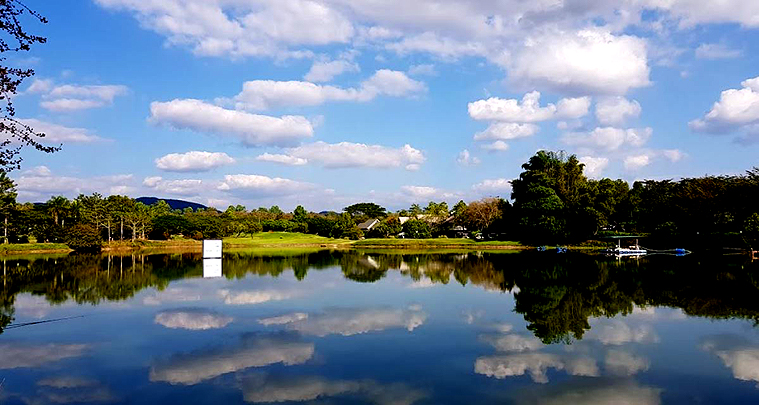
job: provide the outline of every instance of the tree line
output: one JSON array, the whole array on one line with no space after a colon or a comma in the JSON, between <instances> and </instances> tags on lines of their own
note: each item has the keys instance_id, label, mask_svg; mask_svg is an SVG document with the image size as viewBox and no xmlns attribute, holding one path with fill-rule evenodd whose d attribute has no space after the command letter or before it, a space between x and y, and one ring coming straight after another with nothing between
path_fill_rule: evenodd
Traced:
<instances>
[{"instance_id":1,"label":"tree line","mask_svg":"<svg viewBox=\"0 0 759 405\"><path fill-rule=\"evenodd\" d=\"M39 242L83 243L88 246L104 241L150 239L169 239L179 235L196 239L211 239L273 231L300 232L334 238L393 237L421 238L465 236L481 239L518 240L528 244L575 243L611 235L639 234L650 235L650 243L678 241L685 247L729 246L743 248L759 247L759 167L740 175L707 176L696 178L636 181L631 185L620 179L589 179L583 174L584 166L575 156L561 152L539 151L522 166L523 171L512 183L511 201L501 198L488 198L468 203L460 201L451 207L445 202L430 201L425 207L415 203L407 209L391 212L376 203L364 202L345 207L342 212L310 212L300 205L291 212L285 212L277 206L248 209L242 205L230 206L223 212L214 208L174 210L163 199L149 206L126 196L80 195L72 200L57 195L42 203L16 203L16 185L4 172L0 172L0 214L3 228L2 237L5 243L22 243L34 239ZM369 229L360 229L358 224L377 219L377 223Z\"/></svg>"}]
</instances>

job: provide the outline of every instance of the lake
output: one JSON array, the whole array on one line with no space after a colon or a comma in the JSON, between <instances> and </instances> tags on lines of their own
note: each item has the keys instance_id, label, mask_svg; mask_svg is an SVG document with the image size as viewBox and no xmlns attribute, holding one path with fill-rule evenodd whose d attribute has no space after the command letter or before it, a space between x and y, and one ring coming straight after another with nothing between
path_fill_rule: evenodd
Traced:
<instances>
[{"instance_id":1,"label":"lake","mask_svg":"<svg viewBox=\"0 0 759 405\"><path fill-rule=\"evenodd\" d=\"M759 403L759 264L741 256L650 256L638 259L620 259L584 254L473 252L324 251L226 252L221 262L203 261L198 254L17 256L4 258L0 319L0 404L95 403L124 404L183 403L291 403L396 405L493 403L510 404L672 404Z\"/></svg>"}]
</instances>

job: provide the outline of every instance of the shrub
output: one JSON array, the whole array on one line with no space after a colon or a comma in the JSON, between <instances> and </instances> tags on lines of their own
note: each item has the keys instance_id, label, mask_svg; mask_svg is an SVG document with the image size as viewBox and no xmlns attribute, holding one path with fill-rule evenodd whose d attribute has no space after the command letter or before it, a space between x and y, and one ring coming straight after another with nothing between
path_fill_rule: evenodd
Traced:
<instances>
[{"instance_id":1,"label":"shrub","mask_svg":"<svg viewBox=\"0 0 759 405\"><path fill-rule=\"evenodd\" d=\"M406 237L416 239L425 239L431 237L431 233L430 228L427 222L420 220L414 219L410 219L403 224L403 230L406 235Z\"/></svg>"},{"instance_id":2,"label":"shrub","mask_svg":"<svg viewBox=\"0 0 759 405\"><path fill-rule=\"evenodd\" d=\"M66 233L65 243L72 249L79 252L100 252L102 245L102 241L100 233L98 229L89 225L84 225L80 224L69 228Z\"/></svg>"}]
</instances>

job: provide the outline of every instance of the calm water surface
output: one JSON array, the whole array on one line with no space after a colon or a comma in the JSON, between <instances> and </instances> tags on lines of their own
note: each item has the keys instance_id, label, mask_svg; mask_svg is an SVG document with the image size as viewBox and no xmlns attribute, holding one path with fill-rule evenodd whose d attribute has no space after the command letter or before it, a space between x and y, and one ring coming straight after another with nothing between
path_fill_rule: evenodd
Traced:
<instances>
[{"instance_id":1,"label":"calm water surface","mask_svg":"<svg viewBox=\"0 0 759 405\"><path fill-rule=\"evenodd\" d=\"M204 263L197 254L114 256L28 256L4 260L0 315L0 404L125 403L299 403L395 405L493 403L516 404L678 404L759 403L759 265L737 257L662 256L625 260L578 254L522 253L317 252L226 253L221 265L222 277L204 278ZM218 271L218 263L206 262L206 276Z\"/></svg>"}]
</instances>

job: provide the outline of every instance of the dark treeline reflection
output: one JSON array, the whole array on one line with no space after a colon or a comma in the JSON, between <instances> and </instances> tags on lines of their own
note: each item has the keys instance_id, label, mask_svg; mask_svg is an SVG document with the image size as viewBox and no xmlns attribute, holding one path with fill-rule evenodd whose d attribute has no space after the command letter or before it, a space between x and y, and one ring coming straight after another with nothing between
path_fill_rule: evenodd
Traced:
<instances>
[{"instance_id":1,"label":"dark treeline reflection","mask_svg":"<svg viewBox=\"0 0 759 405\"><path fill-rule=\"evenodd\" d=\"M223 260L223 273L227 279L238 279L251 275L275 277L291 275L303 281L309 272L339 267L346 279L369 284L381 279L393 270L415 281L427 279L434 283L467 285L513 293L516 304L514 310L524 316L530 330L545 343L581 339L589 327L589 317L629 315L635 306L665 306L682 309L687 315L721 319L740 318L759 323L759 264L722 256L655 257L625 260L580 254L561 255L535 252L513 254L491 253L371 253L355 251L326 251L278 254L226 253ZM0 297L0 331L13 321L15 297L20 293L40 294L52 305L72 300L80 304L97 304L104 300L109 301L129 299L141 290L150 287L162 290L173 280L203 276L202 262L198 253L119 256L97 255L74 255L13 260L3 260L3 282Z\"/></svg>"}]
</instances>

